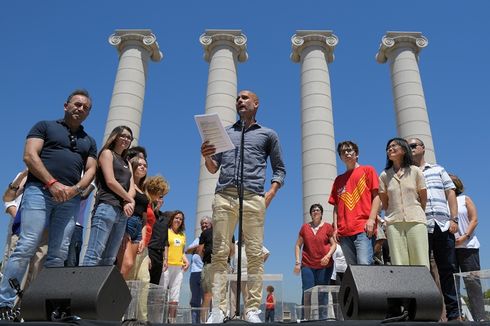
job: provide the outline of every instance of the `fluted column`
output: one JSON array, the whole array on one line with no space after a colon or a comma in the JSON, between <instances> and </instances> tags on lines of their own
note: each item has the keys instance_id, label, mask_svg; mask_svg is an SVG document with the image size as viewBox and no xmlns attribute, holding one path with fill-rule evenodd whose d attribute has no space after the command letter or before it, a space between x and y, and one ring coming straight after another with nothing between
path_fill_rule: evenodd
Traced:
<instances>
[{"instance_id":1,"label":"fluted column","mask_svg":"<svg viewBox=\"0 0 490 326\"><path fill-rule=\"evenodd\" d=\"M140 30L117 30L109 38L109 43L117 48L120 58L108 115L104 137L104 142L112 130L119 125L126 125L132 129L134 138L132 145L138 144L142 116L147 73L147 64L150 59L156 62L160 61L163 56L156 41L156 38L152 31L147 29Z\"/></svg>"},{"instance_id":2,"label":"fluted column","mask_svg":"<svg viewBox=\"0 0 490 326\"><path fill-rule=\"evenodd\" d=\"M418 56L420 51L428 45L428 40L419 32L388 32L383 37L376 57L377 63L384 63L389 61L390 65L392 86L398 135L403 138L418 137L425 143L425 161L432 163L436 162L435 154L426 104L418 64Z\"/></svg>"},{"instance_id":3,"label":"fluted column","mask_svg":"<svg viewBox=\"0 0 490 326\"><path fill-rule=\"evenodd\" d=\"M245 62L248 57L246 50L246 45L247 37L239 30L207 30L201 35L199 40L203 47L204 51L204 58L209 64L209 70L205 108L205 113L217 113L225 127L232 124L237 120L237 115L235 105L237 93L237 62ZM215 174L210 174L205 167L203 158L201 157L197 204L195 230L196 237L200 232L199 219L203 216L212 216L212 203L219 172Z\"/></svg>"},{"instance_id":4,"label":"fluted column","mask_svg":"<svg viewBox=\"0 0 490 326\"><path fill-rule=\"evenodd\" d=\"M333 207L327 203L333 182L337 174L336 163L336 148L334 134L331 93L328 64L334 61L334 49L338 42L338 38L329 30L297 31L292 38L292 50L291 57L292 61L301 64L301 108L302 152L303 212L304 222L310 221L309 209L312 204L319 203L325 208L323 218L328 221L332 220Z\"/></svg>"}]
</instances>

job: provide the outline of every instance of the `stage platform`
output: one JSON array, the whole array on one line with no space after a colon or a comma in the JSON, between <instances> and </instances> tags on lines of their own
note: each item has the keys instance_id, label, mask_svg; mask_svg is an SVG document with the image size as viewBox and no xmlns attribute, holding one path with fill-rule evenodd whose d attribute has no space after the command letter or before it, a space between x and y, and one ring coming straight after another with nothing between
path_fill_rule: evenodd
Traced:
<instances>
[{"instance_id":1,"label":"stage platform","mask_svg":"<svg viewBox=\"0 0 490 326\"><path fill-rule=\"evenodd\" d=\"M301 324L309 326L372 326L385 325L408 326L433 325L452 325L450 326L459 325L465 326L476 325L490 325L490 322L447 322L443 323L439 322L425 322L421 321L417 322L400 322L384 323L378 320L360 321L362 320L351 320L347 321L311 321L299 323L293 322L286 323L282 322L252 324L259 326L279 326ZM0 326L7 325L41 326L54 325L68 325L91 326L116 326L120 325L127 326L150 325L173 325L177 326L182 325L193 325L191 324L155 324L138 321L111 322L109 321L82 320L77 321L57 322L25 322L21 324L17 323L0 321ZM253 325L250 323L237 320L231 320L223 324L227 326L242 325Z\"/></svg>"}]
</instances>

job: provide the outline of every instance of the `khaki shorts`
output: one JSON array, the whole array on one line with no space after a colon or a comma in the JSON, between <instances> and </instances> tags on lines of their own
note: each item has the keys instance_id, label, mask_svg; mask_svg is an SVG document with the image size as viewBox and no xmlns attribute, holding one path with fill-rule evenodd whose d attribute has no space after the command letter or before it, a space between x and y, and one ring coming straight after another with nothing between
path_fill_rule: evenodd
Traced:
<instances>
[{"instance_id":1,"label":"khaki shorts","mask_svg":"<svg viewBox=\"0 0 490 326\"><path fill-rule=\"evenodd\" d=\"M212 287L213 283L212 276L211 264L209 263L210 264L205 264L201 273L201 286L204 293L211 293L212 291Z\"/></svg>"}]
</instances>

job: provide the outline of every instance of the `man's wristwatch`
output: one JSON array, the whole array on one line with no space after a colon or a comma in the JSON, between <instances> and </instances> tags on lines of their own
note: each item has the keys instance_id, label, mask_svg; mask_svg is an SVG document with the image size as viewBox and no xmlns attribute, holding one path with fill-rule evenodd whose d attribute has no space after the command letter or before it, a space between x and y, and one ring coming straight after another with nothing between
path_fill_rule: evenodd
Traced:
<instances>
[{"instance_id":1,"label":"man's wristwatch","mask_svg":"<svg viewBox=\"0 0 490 326\"><path fill-rule=\"evenodd\" d=\"M452 217L451 220L452 221L457 224L458 224L459 220L459 218L457 217Z\"/></svg>"},{"instance_id":2,"label":"man's wristwatch","mask_svg":"<svg viewBox=\"0 0 490 326\"><path fill-rule=\"evenodd\" d=\"M11 183L13 182L9 183L8 188L13 191L15 192L18 191L18 188L19 190L20 186L15 186Z\"/></svg>"}]
</instances>

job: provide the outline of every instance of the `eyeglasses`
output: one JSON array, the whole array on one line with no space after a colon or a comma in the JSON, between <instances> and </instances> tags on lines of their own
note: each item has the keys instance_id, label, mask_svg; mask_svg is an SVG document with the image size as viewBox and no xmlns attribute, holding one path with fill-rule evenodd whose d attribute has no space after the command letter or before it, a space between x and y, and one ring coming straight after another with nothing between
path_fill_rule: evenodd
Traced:
<instances>
[{"instance_id":1,"label":"eyeglasses","mask_svg":"<svg viewBox=\"0 0 490 326\"><path fill-rule=\"evenodd\" d=\"M341 153L346 154L350 154L356 151L352 148L343 148L345 149L341 149Z\"/></svg>"},{"instance_id":2,"label":"eyeglasses","mask_svg":"<svg viewBox=\"0 0 490 326\"><path fill-rule=\"evenodd\" d=\"M71 150L75 152L78 151L77 143L77 139L75 135L71 134L69 134L70 144L70 146Z\"/></svg>"},{"instance_id":3,"label":"eyeglasses","mask_svg":"<svg viewBox=\"0 0 490 326\"><path fill-rule=\"evenodd\" d=\"M118 137L122 139L125 139L131 141L133 140L133 137L129 135L125 134L120 134Z\"/></svg>"},{"instance_id":4,"label":"eyeglasses","mask_svg":"<svg viewBox=\"0 0 490 326\"><path fill-rule=\"evenodd\" d=\"M400 146L400 145L396 143L394 144L389 145L386 149L387 151L391 149L394 149Z\"/></svg>"},{"instance_id":5,"label":"eyeglasses","mask_svg":"<svg viewBox=\"0 0 490 326\"><path fill-rule=\"evenodd\" d=\"M317 208L316 209L312 209L312 212L321 212L321 210Z\"/></svg>"},{"instance_id":6,"label":"eyeglasses","mask_svg":"<svg viewBox=\"0 0 490 326\"><path fill-rule=\"evenodd\" d=\"M423 146L417 143L412 143L408 145L410 146L409 147L412 149L418 148L416 147L418 146Z\"/></svg>"}]
</instances>

